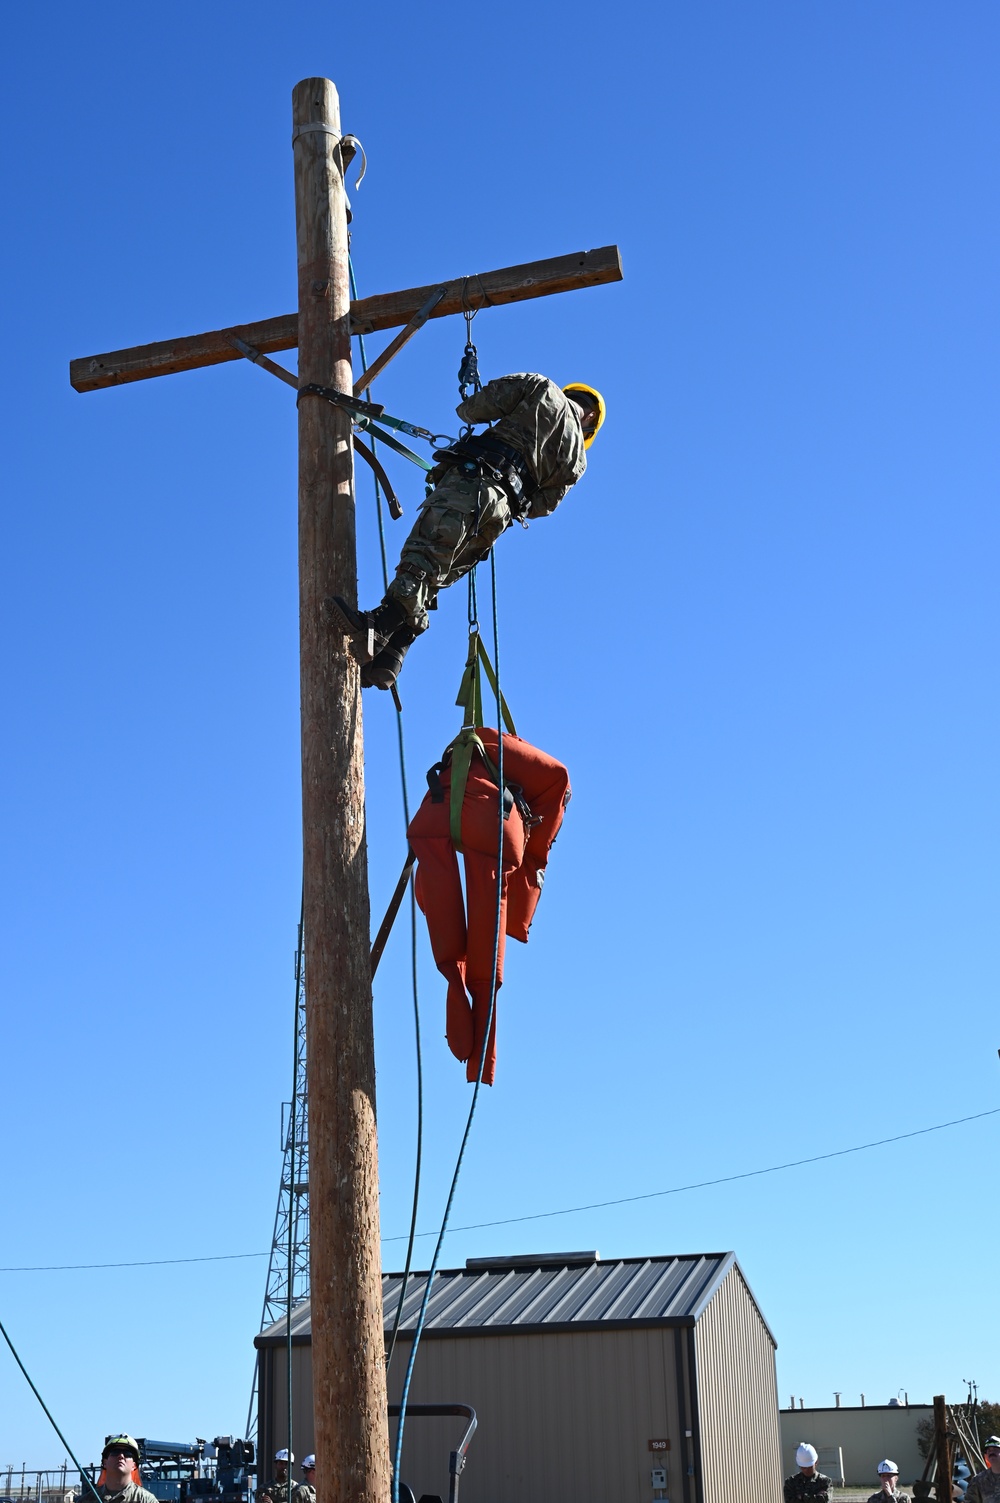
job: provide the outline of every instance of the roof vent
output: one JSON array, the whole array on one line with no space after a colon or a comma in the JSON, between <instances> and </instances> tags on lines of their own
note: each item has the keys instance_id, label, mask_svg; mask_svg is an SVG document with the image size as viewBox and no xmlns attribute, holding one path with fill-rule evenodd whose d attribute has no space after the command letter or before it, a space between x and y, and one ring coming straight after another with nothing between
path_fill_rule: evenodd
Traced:
<instances>
[{"instance_id":1,"label":"roof vent","mask_svg":"<svg viewBox=\"0 0 1000 1503\"><path fill-rule=\"evenodd\" d=\"M522 1255L467 1258L465 1267L469 1271L505 1271L517 1269L544 1268L579 1267L598 1263L600 1259L598 1250L572 1252L529 1254Z\"/></svg>"}]
</instances>

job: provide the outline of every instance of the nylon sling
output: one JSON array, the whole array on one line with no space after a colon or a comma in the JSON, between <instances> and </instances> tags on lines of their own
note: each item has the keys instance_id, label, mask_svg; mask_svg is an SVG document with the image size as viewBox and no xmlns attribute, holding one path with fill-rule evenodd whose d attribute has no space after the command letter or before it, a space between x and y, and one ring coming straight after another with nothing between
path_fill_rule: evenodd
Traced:
<instances>
[{"instance_id":1,"label":"nylon sling","mask_svg":"<svg viewBox=\"0 0 1000 1503\"><path fill-rule=\"evenodd\" d=\"M504 696L498 689L496 675L478 629L470 632L468 656L456 701L465 711L463 728L447 750L451 756L450 813L450 838L456 850L461 851L462 809L473 755L478 752L492 780L500 788L499 773L476 730L483 723L482 674L484 670L491 689L499 700L503 723L509 733L516 736L516 728ZM505 785L503 792L505 820L514 804L513 793Z\"/></svg>"}]
</instances>

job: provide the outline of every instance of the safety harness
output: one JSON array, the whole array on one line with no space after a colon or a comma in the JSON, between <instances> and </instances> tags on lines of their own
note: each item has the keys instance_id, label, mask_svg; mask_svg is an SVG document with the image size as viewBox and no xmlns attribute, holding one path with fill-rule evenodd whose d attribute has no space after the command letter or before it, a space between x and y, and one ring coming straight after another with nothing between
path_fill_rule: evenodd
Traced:
<instances>
[{"instance_id":1,"label":"safety harness","mask_svg":"<svg viewBox=\"0 0 1000 1503\"><path fill-rule=\"evenodd\" d=\"M435 451L434 458L439 462L459 467L469 474L485 474L504 486L512 500L512 512L519 517L523 509L526 477L530 477L530 467L526 458L519 450L497 438L490 431L480 435L463 436L446 448Z\"/></svg>"},{"instance_id":2,"label":"safety harness","mask_svg":"<svg viewBox=\"0 0 1000 1503\"><path fill-rule=\"evenodd\" d=\"M456 851L462 852L462 809L473 756L479 755L492 782L500 788L500 774L476 729L483 724L482 673L486 674L491 689L499 701L503 724L511 735L518 735L504 695L499 691L494 670L477 625L470 631L469 651L456 702L465 712L462 730L446 749L441 760L428 770L427 779L432 803L444 803L446 792L441 782L441 773L450 767L450 839ZM520 786L505 780L503 787L504 819L508 819L512 808L517 808L527 830L537 822Z\"/></svg>"},{"instance_id":3,"label":"safety harness","mask_svg":"<svg viewBox=\"0 0 1000 1503\"><path fill-rule=\"evenodd\" d=\"M435 463L458 468L470 475L488 476L507 490L511 501L511 512L518 521L524 520L525 481L531 477L530 464L521 452L488 432L477 436L467 427L457 440L445 434L434 434L427 429L387 414L382 404L374 403L317 383L308 383L298 390L298 401L304 396L318 396L341 408L351 416L354 425L428 473L435 467L387 431L383 425L436 446L433 455ZM391 507L394 517L403 515L385 474L372 452L355 438L355 448L374 469L395 506Z\"/></svg>"}]
</instances>

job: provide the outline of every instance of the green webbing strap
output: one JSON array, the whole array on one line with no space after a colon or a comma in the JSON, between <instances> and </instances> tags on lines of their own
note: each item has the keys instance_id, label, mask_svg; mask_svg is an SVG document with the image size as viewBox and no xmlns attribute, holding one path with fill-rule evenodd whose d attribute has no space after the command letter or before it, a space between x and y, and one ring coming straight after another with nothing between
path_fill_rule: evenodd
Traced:
<instances>
[{"instance_id":1,"label":"green webbing strap","mask_svg":"<svg viewBox=\"0 0 1000 1503\"><path fill-rule=\"evenodd\" d=\"M473 727L465 727L446 750L446 756L450 753L451 773L450 806L450 838L457 851L461 851L461 825L463 804L473 755L477 753L481 758L491 779L499 789L500 783L499 770L489 756L482 740ZM506 820L514 801L513 796L505 787L504 802Z\"/></svg>"},{"instance_id":2,"label":"green webbing strap","mask_svg":"<svg viewBox=\"0 0 1000 1503\"><path fill-rule=\"evenodd\" d=\"M427 430L387 414L381 404L374 403L317 383L308 383L298 389L297 402L305 395L314 395L324 398L349 413L354 424L428 472L434 467L376 424L375 420L392 428L437 445L439 440L447 439L447 435L434 435ZM251 348L245 345L240 353L244 353Z\"/></svg>"},{"instance_id":3,"label":"green webbing strap","mask_svg":"<svg viewBox=\"0 0 1000 1503\"><path fill-rule=\"evenodd\" d=\"M512 735L517 736L515 725L504 695L498 689L497 677L481 637L477 632L478 655L481 660L487 679L494 694L499 700L500 709L503 722L508 732Z\"/></svg>"},{"instance_id":4,"label":"green webbing strap","mask_svg":"<svg viewBox=\"0 0 1000 1503\"><path fill-rule=\"evenodd\" d=\"M484 724L482 701L481 669L485 671L490 687L497 696L497 678L480 633L476 630L470 633L469 652L456 702L458 706L465 708L464 727L475 726ZM503 723L509 733L516 736L516 728L505 698L500 692L499 701Z\"/></svg>"},{"instance_id":5,"label":"green webbing strap","mask_svg":"<svg viewBox=\"0 0 1000 1503\"><path fill-rule=\"evenodd\" d=\"M461 851L462 809L473 754L477 749L485 756L484 746L473 728L466 727L451 745L450 830L451 841L457 852Z\"/></svg>"},{"instance_id":6,"label":"green webbing strap","mask_svg":"<svg viewBox=\"0 0 1000 1503\"><path fill-rule=\"evenodd\" d=\"M465 712L462 731L451 744L450 837L456 850L461 851L461 829L462 809L473 754L478 752L495 784L499 787L499 772L487 753L485 746L475 727L483 725L482 673L484 669L491 688L497 695L497 678L478 629L470 633L468 655L456 702ZM502 721L511 735L517 734L514 722L502 692L499 696Z\"/></svg>"},{"instance_id":7,"label":"green webbing strap","mask_svg":"<svg viewBox=\"0 0 1000 1503\"><path fill-rule=\"evenodd\" d=\"M455 704L465 709L463 728L472 727L482 724L481 682L477 649L478 632L471 632L469 642L469 651Z\"/></svg>"},{"instance_id":8,"label":"green webbing strap","mask_svg":"<svg viewBox=\"0 0 1000 1503\"><path fill-rule=\"evenodd\" d=\"M433 464L425 460L373 422L366 420L358 422L357 426L369 433L381 442L420 467L426 472L430 472L434 468Z\"/></svg>"}]
</instances>

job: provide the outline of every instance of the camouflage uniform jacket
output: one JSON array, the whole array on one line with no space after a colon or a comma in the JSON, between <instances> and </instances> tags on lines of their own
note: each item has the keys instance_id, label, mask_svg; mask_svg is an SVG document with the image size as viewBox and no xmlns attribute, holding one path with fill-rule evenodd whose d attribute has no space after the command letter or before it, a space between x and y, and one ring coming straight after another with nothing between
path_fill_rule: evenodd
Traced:
<instances>
[{"instance_id":1,"label":"camouflage uniform jacket","mask_svg":"<svg viewBox=\"0 0 1000 1503\"><path fill-rule=\"evenodd\" d=\"M490 434L522 453L530 469L525 479L524 515L533 519L550 515L584 472L586 465L580 410L555 383L540 374L524 373L496 378L456 408L458 416L468 423L494 422Z\"/></svg>"},{"instance_id":2,"label":"camouflage uniform jacket","mask_svg":"<svg viewBox=\"0 0 1000 1503\"><path fill-rule=\"evenodd\" d=\"M292 1494L292 1503L316 1503L316 1490L314 1485L306 1482L300 1482L295 1488Z\"/></svg>"},{"instance_id":3,"label":"camouflage uniform jacket","mask_svg":"<svg viewBox=\"0 0 1000 1503\"><path fill-rule=\"evenodd\" d=\"M832 1480L827 1476L819 1472L809 1477L800 1471L785 1479L783 1486L785 1503L829 1503L829 1492L833 1485Z\"/></svg>"},{"instance_id":4,"label":"camouflage uniform jacket","mask_svg":"<svg viewBox=\"0 0 1000 1503\"><path fill-rule=\"evenodd\" d=\"M869 1497L866 1503L911 1503L908 1495L897 1490L890 1493L886 1492L882 1489L880 1489Z\"/></svg>"},{"instance_id":5,"label":"camouflage uniform jacket","mask_svg":"<svg viewBox=\"0 0 1000 1503\"><path fill-rule=\"evenodd\" d=\"M122 1489L112 1492L105 1486L101 1486L97 1490L105 1503L159 1503L152 1493L131 1481Z\"/></svg>"},{"instance_id":6,"label":"camouflage uniform jacket","mask_svg":"<svg viewBox=\"0 0 1000 1503\"><path fill-rule=\"evenodd\" d=\"M287 1479L283 1482L271 1481L258 1489L257 1494L258 1499L265 1493L276 1503L289 1503L293 1483Z\"/></svg>"},{"instance_id":7,"label":"camouflage uniform jacket","mask_svg":"<svg viewBox=\"0 0 1000 1503\"><path fill-rule=\"evenodd\" d=\"M965 1495L966 1503L1000 1503L1000 1475L994 1474L989 1468L975 1475L968 1483Z\"/></svg>"}]
</instances>

